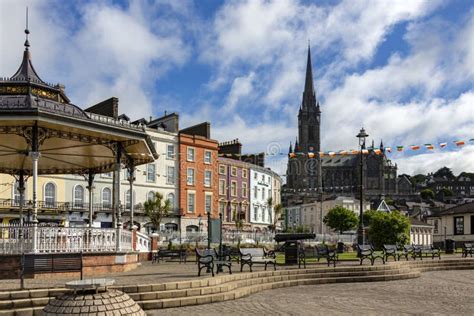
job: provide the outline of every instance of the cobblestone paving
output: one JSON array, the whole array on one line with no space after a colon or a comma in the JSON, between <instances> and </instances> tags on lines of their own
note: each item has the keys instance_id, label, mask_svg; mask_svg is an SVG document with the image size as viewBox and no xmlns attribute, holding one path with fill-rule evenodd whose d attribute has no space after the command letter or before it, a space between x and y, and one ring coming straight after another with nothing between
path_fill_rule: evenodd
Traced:
<instances>
[{"instance_id":1,"label":"cobblestone paving","mask_svg":"<svg viewBox=\"0 0 474 316\"><path fill-rule=\"evenodd\" d=\"M333 284L291 287L261 292L248 297L232 301L203 305L152 311L147 311L147 315L157 316L162 315L253 315L358 315L474 315L474 270L461 270L459 271L443 271L423 273L421 277L416 279L384 282Z\"/></svg>"}]
</instances>

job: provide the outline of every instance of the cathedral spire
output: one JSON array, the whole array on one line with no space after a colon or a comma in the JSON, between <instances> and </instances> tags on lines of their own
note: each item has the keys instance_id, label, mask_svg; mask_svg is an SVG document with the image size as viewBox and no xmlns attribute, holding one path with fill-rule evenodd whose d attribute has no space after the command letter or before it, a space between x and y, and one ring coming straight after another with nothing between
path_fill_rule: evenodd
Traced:
<instances>
[{"instance_id":1,"label":"cathedral spire","mask_svg":"<svg viewBox=\"0 0 474 316\"><path fill-rule=\"evenodd\" d=\"M298 140L298 138L296 138L295 143L294 151L297 152L299 151Z\"/></svg>"},{"instance_id":2,"label":"cathedral spire","mask_svg":"<svg viewBox=\"0 0 474 316\"><path fill-rule=\"evenodd\" d=\"M292 143L290 140L289 153L293 153Z\"/></svg>"},{"instance_id":3,"label":"cathedral spire","mask_svg":"<svg viewBox=\"0 0 474 316\"><path fill-rule=\"evenodd\" d=\"M304 93L306 93L310 95L314 95L314 88L312 71L311 52L309 44L308 43L308 47L307 64L306 69L305 86Z\"/></svg>"}]
</instances>

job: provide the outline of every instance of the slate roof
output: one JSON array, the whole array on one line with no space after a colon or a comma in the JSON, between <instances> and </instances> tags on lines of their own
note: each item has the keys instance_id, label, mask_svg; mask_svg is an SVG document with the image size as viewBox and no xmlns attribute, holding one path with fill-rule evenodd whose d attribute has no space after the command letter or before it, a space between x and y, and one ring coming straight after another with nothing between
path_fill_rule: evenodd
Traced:
<instances>
[{"instance_id":1,"label":"slate roof","mask_svg":"<svg viewBox=\"0 0 474 316\"><path fill-rule=\"evenodd\" d=\"M322 157L322 166L325 167L352 167L356 166L358 160L357 156L351 155L344 156L338 155L337 156L331 157Z\"/></svg>"},{"instance_id":2,"label":"slate roof","mask_svg":"<svg viewBox=\"0 0 474 316\"><path fill-rule=\"evenodd\" d=\"M466 203L455 206L446 210L441 211L436 213L437 214L430 215L430 217L436 217L448 215L467 214L474 214L474 202L468 202L470 203Z\"/></svg>"}]
</instances>

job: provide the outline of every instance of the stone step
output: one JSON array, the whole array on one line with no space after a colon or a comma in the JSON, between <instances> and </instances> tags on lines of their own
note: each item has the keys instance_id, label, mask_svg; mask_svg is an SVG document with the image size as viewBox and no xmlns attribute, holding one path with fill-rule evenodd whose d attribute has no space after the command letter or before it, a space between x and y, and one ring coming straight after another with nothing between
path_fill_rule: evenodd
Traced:
<instances>
[{"instance_id":1,"label":"stone step","mask_svg":"<svg viewBox=\"0 0 474 316\"><path fill-rule=\"evenodd\" d=\"M410 272L410 273L390 275L390 276L379 275L375 276L349 277L312 279L304 279L284 281L260 284L243 287L238 288L225 293L216 293L191 297L162 299L143 301L136 302L145 310L149 310L176 307L183 306L204 304L236 299L255 293L266 290L284 287L303 285L323 284L332 283L359 282L367 282L384 281L406 279L420 277L420 272Z\"/></svg>"},{"instance_id":2,"label":"stone step","mask_svg":"<svg viewBox=\"0 0 474 316\"><path fill-rule=\"evenodd\" d=\"M186 297L227 292L241 286L246 286L286 280L291 280L309 278L324 278L347 277L352 277L374 275L388 275L409 272L410 269L405 268L401 269L393 266L389 269L383 269L367 270L353 269L353 271L343 271L322 272L315 270L300 270L295 273L279 275L273 275L266 273L255 273L248 275L241 275L246 277L234 281L228 276L224 276L220 278L231 280L226 282L208 286L202 286L198 288L193 288L190 286L184 289L178 289L178 282L170 289L161 290L155 291L150 287L152 291L132 293L129 294L132 299L137 300L163 299L170 298ZM46 305L55 296L49 296L45 297L18 298L7 300L0 300L0 310L5 310L15 308L42 306ZM27 297L28 291L13 293L18 297ZM39 295L39 291L35 291L35 295ZM50 293L43 290L43 294ZM52 293L59 294L58 290ZM268 276L259 276L260 275L270 275Z\"/></svg>"}]
</instances>

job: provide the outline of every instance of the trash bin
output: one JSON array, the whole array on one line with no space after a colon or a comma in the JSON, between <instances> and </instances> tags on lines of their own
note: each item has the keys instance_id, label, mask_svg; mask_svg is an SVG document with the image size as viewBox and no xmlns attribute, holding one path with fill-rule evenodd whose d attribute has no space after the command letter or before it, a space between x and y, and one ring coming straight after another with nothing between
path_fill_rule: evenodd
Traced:
<instances>
[{"instance_id":1,"label":"trash bin","mask_svg":"<svg viewBox=\"0 0 474 316\"><path fill-rule=\"evenodd\" d=\"M455 241L451 239L446 239L445 242L445 253L448 254L452 254L454 253L456 248L455 247Z\"/></svg>"},{"instance_id":2,"label":"trash bin","mask_svg":"<svg viewBox=\"0 0 474 316\"><path fill-rule=\"evenodd\" d=\"M344 251L344 243L342 242L338 242L337 245L337 252L339 253L343 253Z\"/></svg>"},{"instance_id":3,"label":"trash bin","mask_svg":"<svg viewBox=\"0 0 474 316\"><path fill-rule=\"evenodd\" d=\"M284 245L285 259L285 263L286 265L293 264L297 264L298 262L298 241L295 241L287 240Z\"/></svg>"}]
</instances>

